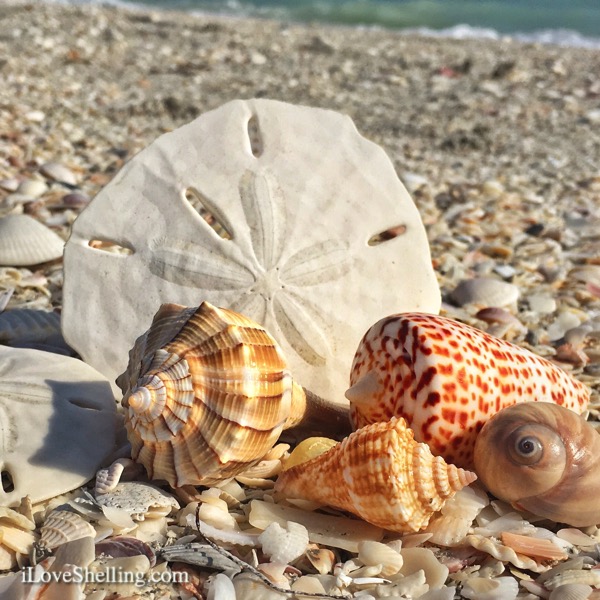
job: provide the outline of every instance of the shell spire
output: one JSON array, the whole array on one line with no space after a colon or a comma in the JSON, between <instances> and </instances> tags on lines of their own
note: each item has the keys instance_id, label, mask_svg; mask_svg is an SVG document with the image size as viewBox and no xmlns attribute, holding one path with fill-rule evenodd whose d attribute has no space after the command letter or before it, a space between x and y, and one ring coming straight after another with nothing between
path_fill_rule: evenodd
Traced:
<instances>
[{"instance_id":1,"label":"shell spire","mask_svg":"<svg viewBox=\"0 0 600 600\"><path fill-rule=\"evenodd\" d=\"M464 324L436 315L416 313L403 313L384 318L372 326L361 340L354 359L350 378L351 388L345 393L351 404L351 419L355 428L396 416L404 417L414 431L416 440L427 443L434 454L444 457L447 461L466 468L472 468L475 440L484 423L503 408L519 402L530 401L552 402L580 413L586 410L590 394L589 389L557 366L525 349Z\"/></svg>"},{"instance_id":2,"label":"shell spire","mask_svg":"<svg viewBox=\"0 0 600 600\"><path fill-rule=\"evenodd\" d=\"M414 532L426 527L431 517L456 492L476 479L476 474L446 463L441 457L433 456L426 444L416 442L404 419L393 417L390 421L369 425L353 433L330 450L308 461L285 470L276 481L276 490L284 492L286 496L311 500L351 512L374 525L397 532Z\"/></svg>"}]
</instances>

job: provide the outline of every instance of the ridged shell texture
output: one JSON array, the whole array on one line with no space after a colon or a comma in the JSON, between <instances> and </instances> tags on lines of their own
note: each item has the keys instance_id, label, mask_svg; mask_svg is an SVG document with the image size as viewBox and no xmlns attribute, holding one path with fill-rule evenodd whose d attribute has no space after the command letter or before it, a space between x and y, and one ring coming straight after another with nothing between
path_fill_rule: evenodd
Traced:
<instances>
[{"instance_id":1,"label":"ridged shell texture","mask_svg":"<svg viewBox=\"0 0 600 600\"><path fill-rule=\"evenodd\" d=\"M384 318L370 328L361 341L355 356L351 373L351 387L346 394L351 404L351 418L355 428L396 416L403 416L415 433L415 439L429 444L433 453L444 457L447 461L466 468L472 468L475 439L483 424L502 408L527 400L552 402L581 413L586 409L589 398L589 390L557 366L525 349L453 320L435 315L416 313L404 313Z\"/></svg>"},{"instance_id":2,"label":"ridged shell texture","mask_svg":"<svg viewBox=\"0 0 600 600\"><path fill-rule=\"evenodd\" d=\"M370 523L393 531L404 532L418 531L427 525L431 517L457 491L475 480L475 474L448 464L440 457L434 457L426 444L416 442L411 431L402 418L392 418L386 422L372 424L356 431L324 454L284 471L277 480L276 489L283 492L289 497L307 499L339 508L353 513Z\"/></svg>"},{"instance_id":3,"label":"ridged shell texture","mask_svg":"<svg viewBox=\"0 0 600 600\"><path fill-rule=\"evenodd\" d=\"M117 380L125 394L126 426L134 459L143 464L152 479L165 479L173 488L185 485L211 485L235 474L256 463L274 445L290 415L292 388L292 380L281 352L272 337L258 324L232 311L215 307L206 302L196 309L170 304L161 306L149 331L138 339L130 355L129 370Z\"/></svg>"}]
</instances>

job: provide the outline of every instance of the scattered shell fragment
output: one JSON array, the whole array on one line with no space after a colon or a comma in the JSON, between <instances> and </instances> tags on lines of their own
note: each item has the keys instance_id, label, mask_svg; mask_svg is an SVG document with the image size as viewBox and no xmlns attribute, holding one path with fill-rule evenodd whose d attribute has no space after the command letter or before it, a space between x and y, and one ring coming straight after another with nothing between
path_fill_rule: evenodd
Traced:
<instances>
[{"instance_id":1,"label":"scattered shell fragment","mask_svg":"<svg viewBox=\"0 0 600 600\"><path fill-rule=\"evenodd\" d=\"M509 306L517 302L520 293L518 287L512 284L497 279L481 277L478 278L461 281L451 294L451 299L460 306L471 304L480 305L484 307L501 307Z\"/></svg>"},{"instance_id":2,"label":"scattered shell fragment","mask_svg":"<svg viewBox=\"0 0 600 600\"><path fill-rule=\"evenodd\" d=\"M276 522L269 525L261 534L259 538L264 553L269 556L272 562L287 564L304 554L308 546L309 540L307 529L301 524L289 521L284 528Z\"/></svg>"},{"instance_id":3,"label":"scattered shell fragment","mask_svg":"<svg viewBox=\"0 0 600 600\"><path fill-rule=\"evenodd\" d=\"M457 491L476 479L474 474L445 463L441 457L434 457L427 446L414 441L413 434L402 418L393 418L388 422L372 424L357 431L327 452L281 473L276 484L276 490L282 491L288 496L312 500L349 511L377 526L400 532L418 531L427 525L432 515Z\"/></svg>"},{"instance_id":4,"label":"scattered shell fragment","mask_svg":"<svg viewBox=\"0 0 600 600\"><path fill-rule=\"evenodd\" d=\"M344 549L353 552L358 552L358 542L369 540L380 541L383 536L383 530L370 524L345 517L327 515L303 510L278 504L273 504L258 500L253 500L250 504L250 510L247 521L254 527L264 530L273 522L277 522L284 527L289 520L300 523L308 530L310 541L327 546Z\"/></svg>"},{"instance_id":5,"label":"scattered shell fragment","mask_svg":"<svg viewBox=\"0 0 600 600\"><path fill-rule=\"evenodd\" d=\"M467 468L472 468L475 440L483 424L501 408L527 400L554 402L581 413L586 409L590 392L587 387L550 362L525 349L448 318L428 314L406 313L383 318L369 329L358 347L351 372L351 388L345 393L351 404L351 418L356 428L396 416L404 417L415 434L415 439L427 443L434 454L442 456L449 462Z\"/></svg>"},{"instance_id":6,"label":"scattered shell fragment","mask_svg":"<svg viewBox=\"0 0 600 600\"><path fill-rule=\"evenodd\" d=\"M461 593L463 597L475 600L513 600L517 597L518 591L518 581L512 577L500 577L491 579L480 577L474 577L467 580L464 584Z\"/></svg>"},{"instance_id":7,"label":"scattered shell fragment","mask_svg":"<svg viewBox=\"0 0 600 600\"><path fill-rule=\"evenodd\" d=\"M232 101L161 137L131 160L76 219L66 248L63 323L65 338L85 359L112 380L124 369L123 358L164 301L192 306L203 300L241 312L267 328L281 345L297 381L318 396L341 402L347 382L347 368L362 333L379 315L398 310L439 311L440 290L432 268L426 233L416 208L382 149L359 135L351 119L334 112L262 99ZM94 241L104 241L132 250L128 255L110 253L89 245ZM370 238L400 226L401 235L383 236L380 244L369 245ZM115 328L111 316L132 315ZM387 265L386 278L379 277L382 263ZM389 286L389 280L402 281L402 286ZM258 134L262 144L251 144Z\"/></svg>"},{"instance_id":8,"label":"scattered shell fragment","mask_svg":"<svg viewBox=\"0 0 600 600\"><path fill-rule=\"evenodd\" d=\"M26 179L21 182L18 187L16 191L19 194L33 198L38 198L42 196L48 189L47 184L43 181L39 179Z\"/></svg>"},{"instance_id":9,"label":"scattered shell fragment","mask_svg":"<svg viewBox=\"0 0 600 600\"><path fill-rule=\"evenodd\" d=\"M40 544L46 548L50 549L54 549L67 542L76 540L88 536L95 537L96 532L93 526L76 513L62 510L55 510L45 519L40 531Z\"/></svg>"},{"instance_id":10,"label":"scattered shell fragment","mask_svg":"<svg viewBox=\"0 0 600 600\"><path fill-rule=\"evenodd\" d=\"M400 570L403 564L403 559L402 554L385 544L373 541L365 541L358 544L358 559L364 564L368 566L382 565L381 576L385 578L395 574Z\"/></svg>"},{"instance_id":11,"label":"scattered shell fragment","mask_svg":"<svg viewBox=\"0 0 600 600\"><path fill-rule=\"evenodd\" d=\"M592 586L585 584L564 584L557 587L552 590L547 600L587 600L590 596L593 590Z\"/></svg>"},{"instance_id":12,"label":"scattered shell fragment","mask_svg":"<svg viewBox=\"0 0 600 600\"><path fill-rule=\"evenodd\" d=\"M62 257L64 241L50 229L28 215L8 215L0 219L0 265L19 266L33 265L57 259Z\"/></svg>"},{"instance_id":13,"label":"scattered shell fragment","mask_svg":"<svg viewBox=\"0 0 600 600\"><path fill-rule=\"evenodd\" d=\"M64 183L74 187L77 183L76 177L73 172L62 164L55 162L47 162L42 165L39 170L42 175L52 180Z\"/></svg>"},{"instance_id":14,"label":"scattered shell fragment","mask_svg":"<svg viewBox=\"0 0 600 600\"><path fill-rule=\"evenodd\" d=\"M179 508L179 504L174 497L157 487L149 483L132 481L133 482L121 482L111 491L105 494L96 494L96 501L103 508L115 508L123 510L135 520L141 521L166 516L174 509Z\"/></svg>"}]
</instances>

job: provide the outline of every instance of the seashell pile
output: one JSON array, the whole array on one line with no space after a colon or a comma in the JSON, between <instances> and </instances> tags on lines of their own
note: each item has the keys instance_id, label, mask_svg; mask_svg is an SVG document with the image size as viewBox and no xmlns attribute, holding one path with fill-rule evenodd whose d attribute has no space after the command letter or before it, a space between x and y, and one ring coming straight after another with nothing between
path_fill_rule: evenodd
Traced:
<instances>
[{"instance_id":1,"label":"seashell pile","mask_svg":"<svg viewBox=\"0 0 600 600\"><path fill-rule=\"evenodd\" d=\"M63 330L72 350L57 330L61 289L62 269L51 229L31 228L31 251L48 250L34 258L9 256L0 272L0 544L0 597L14 599L150 597L166 599L342 598L473 599L593 598L600 595L600 512L597 506L599 433L582 415L599 416L598 381L589 375L600 358L600 301L595 301L596 264L572 268L571 283L588 304L565 303L557 286L534 293L527 280L512 279L510 264L473 278L466 267L480 255L461 255L464 239L451 239L452 253L434 258L449 316L439 316L440 297L420 216L381 149L359 136L350 120L332 112L263 100L231 103L164 137L130 162L77 219L66 249ZM68 189L60 208L80 212L88 200L76 190L80 177L48 156L28 181L6 177L0 191L42 199L61 185ZM81 569L96 573L131 573L139 581L61 584L55 577ZM476 223L469 203L448 208L453 226ZM491 243L479 250L485 256L519 257ZM546 320L541 341L534 338L532 311ZM111 219L126 194L130 201L120 218ZM164 211L172 215L169 224L153 225ZM425 209L432 232L441 225ZM499 182L483 190L498 197ZM48 584L27 583L27 572ZM428 187L413 175L422 196ZM0 219L0 230L17 219ZM197 142L210 136L211 149Z\"/></svg>"}]
</instances>

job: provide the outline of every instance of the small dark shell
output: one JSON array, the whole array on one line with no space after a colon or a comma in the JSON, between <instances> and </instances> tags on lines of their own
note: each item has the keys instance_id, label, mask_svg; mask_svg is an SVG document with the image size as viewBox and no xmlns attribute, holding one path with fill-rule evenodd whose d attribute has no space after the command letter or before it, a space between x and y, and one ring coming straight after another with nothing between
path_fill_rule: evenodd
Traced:
<instances>
[{"instance_id":1,"label":"small dark shell","mask_svg":"<svg viewBox=\"0 0 600 600\"><path fill-rule=\"evenodd\" d=\"M536 515L578 527L600 524L600 471L598 467L600 459L600 435L584 418L569 409L550 403L526 402L503 409L485 424L476 440L475 451L475 470L481 482L495 496L512 504L515 508L528 510Z\"/></svg>"},{"instance_id":2,"label":"small dark shell","mask_svg":"<svg viewBox=\"0 0 600 600\"><path fill-rule=\"evenodd\" d=\"M95 546L95 551L96 557L103 555L113 557L111 558L146 555L150 562L150 568L156 564L156 555L150 546L144 542L136 538L120 536L98 542Z\"/></svg>"}]
</instances>

